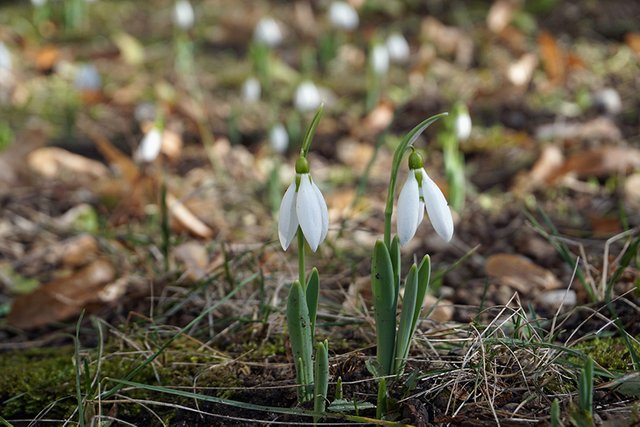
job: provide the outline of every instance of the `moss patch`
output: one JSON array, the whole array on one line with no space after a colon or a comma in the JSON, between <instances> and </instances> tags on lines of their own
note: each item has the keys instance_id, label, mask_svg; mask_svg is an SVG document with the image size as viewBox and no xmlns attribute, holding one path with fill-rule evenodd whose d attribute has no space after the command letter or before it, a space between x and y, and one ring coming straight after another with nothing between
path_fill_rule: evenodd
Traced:
<instances>
[{"instance_id":1,"label":"moss patch","mask_svg":"<svg viewBox=\"0 0 640 427\"><path fill-rule=\"evenodd\" d=\"M581 342L576 345L575 349L584 353L590 357L599 365L608 370L615 371L629 371L632 367L632 360L624 340L620 337L609 337L605 338L596 338L592 340ZM640 346L636 345L637 352L640 352Z\"/></svg>"},{"instance_id":2,"label":"moss patch","mask_svg":"<svg viewBox=\"0 0 640 427\"><path fill-rule=\"evenodd\" d=\"M33 349L22 352L0 354L0 403L3 418L34 418L44 409L50 407L47 418L65 419L75 411L77 405L75 384L74 349L70 346L57 348ZM227 365L222 370L215 367L221 360L219 356L180 349L169 349L157 359L154 365L155 370L148 366L141 370L133 380L140 383L170 386L193 386L194 377L198 376L198 385L212 387L235 387L243 385L239 373ZM107 357L103 358L100 369L103 390L113 385L103 378L121 378L145 359L140 354L119 352L112 346L104 349ZM89 376L83 372L82 385L84 394L97 371L97 351L93 350L82 354L89 368ZM185 403L184 399L166 395L160 397L149 391L137 390L125 393L129 398L137 399L160 400L164 402ZM138 404L118 404L117 411L118 417L125 419L138 418L144 409ZM86 407L88 413L97 412L97 403L89 402ZM231 397L232 391L224 389L214 394L223 397ZM108 413L112 408L104 403L102 413ZM95 394L94 390L87 394Z\"/></svg>"}]
</instances>

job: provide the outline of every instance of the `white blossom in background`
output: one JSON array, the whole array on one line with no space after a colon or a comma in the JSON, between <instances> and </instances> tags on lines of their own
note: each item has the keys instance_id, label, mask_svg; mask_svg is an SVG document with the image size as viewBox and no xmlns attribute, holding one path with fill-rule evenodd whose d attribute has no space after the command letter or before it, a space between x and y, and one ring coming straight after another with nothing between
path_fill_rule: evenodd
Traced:
<instances>
[{"instance_id":1,"label":"white blossom in background","mask_svg":"<svg viewBox=\"0 0 640 427\"><path fill-rule=\"evenodd\" d=\"M394 33L389 35L385 42L389 57L390 61L394 63L404 63L408 61L410 56L410 47L408 42L402 34L398 33Z\"/></svg>"},{"instance_id":2,"label":"white blossom in background","mask_svg":"<svg viewBox=\"0 0 640 427\"><path fill-rule=\"evenodd\" d=\"M96 68L93 64L83 64L77 69L74 80L74 87L79 90L95 91L100 90L102 85L102 81L101 77Z\"/></svg>"},{"instance_id":3,"label":"white blossom in background","mask_svg":"<svg viewBox=\"0 0 640 427\"><path fill-rule=\"evenodd\" d=\"M254 33L254 38L256 42L264 44L270 47L275 47L281 44L284 37L279 23L271 17L263 17L257 24Z\"/></svg>"},{"instance_id":4,"label":"white blossom in background","mask_svg":"<svg viewBox=\"0 0 640 427\"><path fill-rule=\"evenodd\" d=\"M306 112L315 110L321 105L321 95L316 85L311 81L303 81L296 89L294 100L294 104L296 109L302 112Z\"/></svg>"},{"instance_id":5,"label":"white blossom in background","mask_svg":"<svg viewBox=\"0 0 640 427\"><path fill-rule=\"evenodd\" d=\"M47 0L31 0L31 4L35 7L40 7L46 4Z\"/></svg>"},{"instance_id":6,"label":"white blossom in background","mask_svg":"<svg viewBox=\"0 0 640 427\"><path fill-rule=\"evenodd\" d=\"M309 173L299 173L285 192L280 208L278 231L280 243L284 250L288 248L295 236L299 225L311 249L315 252L320 244L326 238L328 231L328 209L323 196L317 185L313 182Z\"/></svg>"},{"instance_id":7,"label":"white blossom in background","mask_svg":"<svg viewBox=\"0 0 640 427\"><path fill-rule=\"evenodd\" d=\"M376 75L380 76L384 76L388 72L389 66L389 53L385 45L381 44L375 44L371 50L370 57L370 64L373 71Z\"/></svg>"},{"instance_id":8,"label":"white blossom in background","mask_svg":"<svg viewBox=\"0 0 640 427\"><path fill-rule=\"evenodd\" d=\"M472 128L472 123L471 118L468 111L466 107L462 107L459 111L455 118L454 124L454 128L456 136L459 141L466 141L471 134Z\"/></svg>"},{"instance_id":9,"label":"white blossom in background","mask_svg":"<svg viewBox=\"0 0 640 427\"><path fill-rule=\"evenodd\" d=\"M451 240L454 230L452 215L447 200L437 185L427 174L422 166L422 160L419 156L419 162L413 162L410 156L410 165L415 166L409 172L407 179L400 193L397 208L397 233L401 245L405 245L415 235L418 225L423 221L425 208L433 227L438 235L447 242ZM418 155L413 152L411 156Z\"/></svg>"},{"instance_id":10,"label":"white blossom in background","mask_svg":"<svg viewBox=\"0 0 640 427\"><path fill-rule=\"evenodd\" d=\"M359 17L357 11L349 4L343 1L333 1L329 8L329 20L333 28L350 31L355 30L359 24Z\"/></svg>"},{"instance_id":11,"label":"white blossom in background","mask_svg":"<svg viewBox=\"0 0 640 427\"><path fill-rule=\"evenodd\" d=\"M256 102L260 99L261 95L261 85L258 79L254 77L250 77L243 83L242 90L242 95L243 99L247 102Z\"/></svg>"},{"instance_id":12,"label":"white blossom in background","mask_svg":"<svg viewBox=\"0 0 640 427\"><path fill-rule=\"evenodd\" d=\"M163 139L162 130L154 125L144 136L134 156L134 159L139 162L150 163L156 159L160 153Z\"/></svg>"},{"instance_id":13,"label":"white blossom in background","mask_svg":"<svg viewBox=\"0 0 640 427\"><path fill-rule=\"evenodd\" d=\"M593 102L595 106L599 108L607 114L615 115L622 112L622 101L618 91L612 88L604 88L594 93L593 98Z\"/></svg>"},{"instance_id":14,"label":"white blossom in background","mask_svg":"<svg viewBox=\"0 0 640 427\"><path fill-rule=\"evenodd\" d=\"M177 0L174 6L174 10L173 17L175 25L184 30L188 30L192 28L194 24L195 20L195 15L194 10L191 4L188 0Z\"/></svg>"},{"instance_id":15,"label":"white blossom in background","mask_svg":"<svg viewBox=\"0 0 640 427\"><path fill-rule=\"evenodd\" d=\"M4 43L0 42L0 72L11 72L13 64L12 59L11 53Z\"/></svg>"},{"instance_id":16,"label":"white blossom in background","mask_svg":"<svg viewBox=\"0 0 640 427\"><path fill-rule=\"evenodd\" d=\"M281 123L277 123L272 127L270 131L269 138L270 145L274 152L282 154L287 150L289 143L289 137L286 129Z\"/></svg>"}]
</instances>

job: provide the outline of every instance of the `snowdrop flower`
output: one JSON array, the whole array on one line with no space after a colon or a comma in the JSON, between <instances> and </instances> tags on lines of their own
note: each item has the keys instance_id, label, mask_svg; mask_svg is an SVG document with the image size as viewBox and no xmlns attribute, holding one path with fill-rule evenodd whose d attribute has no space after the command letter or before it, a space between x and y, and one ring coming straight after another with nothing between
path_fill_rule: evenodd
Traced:
<instances>
[{"instance_id":1,"label":"snowdrop flower","mask_svg":"<svg viewBox=\"0 0 640 427\"><path fill-rule=\"evenodd\" d=\"M188 0L179 0L175 3L173 17L175 25L176 25L183 30L188 30L193 27L195 19L195 14L193 8L191 4Z\"/></svg>"},{"instance_id":2,"label":"snowdrop flower","mask_svg":"<svg viewBox=\"0 0 640 427\"><path fill-rule=\"evenodd\" d=\"M297 110L304 112L315 110L321 105L321 96L319 90L313 82L309 81L303 81L297 88L295 93L294 104Z\"/></svg>"},{"instance_id":3,"label":"snowdrop flower","mask_svg":"<svg viewBox=\"0 0 640 427\"><path fill-rule=\"evenodd\" d=\"M254 39L258 42L266 45L270 47L276 47L282 42L283 38L282 30L277 22L272 17L264 17L257 23L254 33Z\"/></svg>"},{"instance_id":4,"label":"snowdrop flower","mask_svg":"<svg viewBox=\"0 0 640 427\"><path fill-rule=\"evenodd\" d=\"M383 76L387 73L389 66L389 53L384 45L380 44L375 44L371 50L370 63L371 67L375 74L379 76Z\"/></svg>"},{"instance_id":5,"label":"snowdrop flower","mask_svg":"<svg viewBox=\"0 0 640 427\"><path fill-rule=\"evenodd\" d=\"M455 119L454 124L454 129L456 136L459 141L464 141L468 139L471 133L472 129L472 122L468 111L465 106L461 105L458 109Z\"/></svg>"},{"instance_id":6,"label":"snowdrop flower","mask_svg":"<svg viewBox=\"0 0 640 427\"><path fill-rule=\"evenodd\" d=\"M315 252L322 241L326 238L328 230L328 211L326 203L317 185L313 182L309 173L309 165L307 159L301 156L296 162L296 177L285 193L280 208L278 231L279 239L283 249L287 249L294 238L299 226L311 249Z\"/></svg>"},{"instance_id":7,"label":"snowdrop flower","mask_svg":"<svg viewBox=\"0 0 640 427\"><path fill-rule=\"evenodd\" d=\"M44 5L45 3L46 5L47 0L31 0L32 5L35 7L39 7Z\"/></svg>"},{"instance_id":8,"label":"snowdrop flower","mask_svg":"<svg viewBox=\"0 0 640 427\"><path fill-rule=\"evenodd\" d=\"M329 12L329 21L334 28L350 31L355 30L359 24L359 17L357 11L349 4L343 1L335 1L330 5Z\"/></svg>"},{"instance_id":9,"label":"snowdrop flower","mask_svg":"<svg viewBox=\"0 0 640 427\"><path fill-rule=\"evenodd\" d=\"M162 130L155 124L145 135L142 140L134 157L138 162L150 163L154 161L160 153L162 145Z\"/></svg>"},{"instance_id":10,"label":"snowdrop flower","mask_svg":"<svg viewBox=\"0 0 640 427\"><path fill-rule=\"evenodd\" d=\"M409 60L410 53L410 49L409 45L407 41L403 35L399 33L394 33L387 38L385 42L389 57L390 60L395 63L404 63Z\"/></svg>"},{"instance_id":11,"label":"snowdrop flower","mask_svg":"<svg viewBox=\"0 0 640 427\"><path fill-rule=\"evenodd\" d=\"M275 152L280 154L284 153L287 149L289 144L289 139L287 131L281 123L277 123L271 128L270 133L270 143L271 147Z\"/></svg>"},{"instance_id":12,"label":"snowdrop flower","mask_svg":"<svg viewBox=\"0 0 640 427\"><path fill-rule=\"evenodd\" d=\"M430 220L437 234L446 241L450 241L453 235L454 228L451 211L443 194L435 182L428 176L423 167L422 157L414 150L409 157L410 172L399 196L397 210L397 228L400 244L405 245L415 234L418 226L423 220L425 207Z\"/></svg>"},{"instance_id":13,"label":"snowdrop flower","mask_svg":"<svg viewBox=\"0 0 640 427\"><path fill-rule=\"evenodd\" d=\"M254 77L249 77L244 83L242 89L242 95L244 100L248 102L256 102L260 99L261 93L261 85L258 79Z\"/></svg>"},{"instance_id":14,"label":"snowdrop flower","mask_svg":"<svg viewBox=\"0 0 640 427\"><path fill-rule=\"evenodd\" d=\"M94 91L100 90L102 83L101 77L96 68L93 64L85 64L79 67L75 75L74 84L75 88L79 90Z\"/></svg>"}]
</instances>

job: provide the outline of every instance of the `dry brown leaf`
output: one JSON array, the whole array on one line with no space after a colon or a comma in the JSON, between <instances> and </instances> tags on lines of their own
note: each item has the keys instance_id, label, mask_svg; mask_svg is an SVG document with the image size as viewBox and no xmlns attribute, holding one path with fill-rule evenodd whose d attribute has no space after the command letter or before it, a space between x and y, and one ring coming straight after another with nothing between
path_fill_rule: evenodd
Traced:
<instances>
[{"instance_id":1,"label":"dry brown leaf","mask_svg":"<svg viewBox=\"0 0 640 427\"><path fill-rule=\"evenodd\" d=\"M114 169L118 170L124 179L130 184L136 182L140 174L139 170L135 163L126 155L109 142L109 140L95 130L89 129L84 130L88 133L94 141L98 149L101 153Z\"/></svg>"},{"instance_id":2,"label":"dry brown leaf","mask_svg":"<svg viewBox=\"0 0 640 427\"><path fill-rule=\"evenodd\" d=\"M487 15L487 26L492 33L500 34L510 23L514 13L519 6L517 1L509 0L497 0L492 5Z\"/></svg>"},{"instance_id":3,"label":"dry brown leaf","mask_svg":"<svg viewBox=\"0 0 640 427\"><path fill-rule=\"evenodd\" d=\"M538 44L542 61L544 66L544 69L550 81L554 83L559 83L564 82L566 75L566 54L551 34L547 32L542 32L538 38Z\"/></svg>"},{"instance_id":4,"label":"dry brown leaf","mask_svg":"<svg viewBox=\"0 0 640 427\"><path fill-rule=\"evenodd\" d=\"M374 149L371 145L357 142L350 139L342 139L337 145L337 156L339 160L354 170L354 172L359 173L363 171L371 159L373 154Z\"/></svg>"},{"instance_id":5,"label":"dry brown leaf","mask_svg":"<svg viewBox=\"0 0 640 427\"><path fill-rule=\"evenodd\" d=\"M544 185L548 185L564 162L564 157L560 148L555 145L545 145L538 159L533 166L531 170L518 176L512 189L517 194L522 195L538 188Z\"/></svg>"},{"instance_id":6,"label":"dry brown leaf","mask_svg":"<svg viewBox=\"0 0 640 427\"><path fill-rule=\"evenodd\" d=\"M56 46L52 45L45 45L37 51L35 59L35 64L37 69L42 72L50 72L54 67L60 58L60 50Z\"/></svg>"},{"instance_id":7,"label":"dry brown leaf","mask_svg":"<svg viewBox=\"0 0 640 427\"><path fill-rule=\"evenodd\" d=\"M422 22L421 35L432 42L436 47L438 51L444 54L454 56L457 63L465 67L470 65L473 59L473 39L459 28L455 27L446 26L439 21L432 17L428 17Z\"/></svg>"},{"instance_id":8,"label":"dry brown leaf","mask_svg":"<svg viewBox=\"0 0 640 427\"><path fill-rule=\"evenodd\" d=\"M83 234L63 242L62 257L62 262L65 267L78 267L86 264L97 256L98 252L98 243L95 237L88 234Z\"/></svg>"},{"instance_id":9,"label":"dry brown leaf","mask_svg":"<svg viewBox=\"0 0 640 427\"><path fill-rule=\"evenodd\" d=\"M168 193L166 197L167 202L167 206L171 215L172 219L176 221L181 226L194 235L201 238L211 238L214 234L213 230L210 228L199 219L180 201L174 196Z\"/></svg>"},{"instance_id":10,"label":"dry brown leaf","mask_svg":"<svg viewBox=\"0 0 640 427\"><path fill-rule=\"evenodd\" d=\"M486 273L503 285L508 286L526 294L532 291L557 289L561 284L552 272L544 268L537 265L524 257L517 255L502 253L490 256L487 260L485 267Z\"/></svg>"},{"instance_id":11,"label":"dry brown leaf","mask_svg":"<svg viewBox=\"0 0 640 427\"><path fill-rule=\"evenodd\" d=\"M40 147L46 144L47 138L46 132L41 129L27 129L18 135L9 147L0 152L0 183L10 185L18 180L24 173L26 169L25 165L28 156L31 151Z\"/></svg>"},{"instance_id":12,"label":"dry brown leaf","mask_svg":"<svg viewBox=\"0 0 640 427\"><path fill-rule=\"evenodd\" d=\"M196 281L202 279L206 274L209 258L206 247L202 243L192 241L181 244L174 249L174 255L177 261L178 261L185 265L187 276L192 280Z\"/></svg>"},{"instance_id":13,"label":"dry brown leaf","mask_svg":"<svg viewBox=\"0 0 640 427\"><path fill-rule=\"evenodd\" d=\"M450 321L453 317L454 311L454 307L452 302L447 300L440 300L431 294L427 294L424 299L422 313L429 313L429 319L439 322L445 322Z\"/></svg>"},{"instance_id":14,"label":"dry brown leaf","mask_svg":"<svg viewBox=\"0 0 640 427\"><path fill-rule=\"evenodd\" d=\"M526 53L520 57L517 61L509 66L507 70L507 76L510 82L515 86L524 87L528 85L531 80L534 71L538 64L538 56L532 53Z\"/></svg>"},{"instance_id":15,"label":"dry brown leaf","mask_svg":"<svg viewBox=\"0 0 640 427\"><path fill-rule=\"evenodd\" d=\"M627 173L636 168L640 167L640 149L625 147L620 147L604 146L587 151L578 153L572 156L548 178L548 182L553 182L559 178L570 173L574 174L581 179L592 177L604 177L618 173Z\"/></svg>"},{"instance_id":16,"label":"dry brown leaf","mask_svg":"<svg viewBox=\"0 0 640 427\"><path fill-rule=\"evenodd\" d=\"M640 33L638 32L630 32L625 35L625 40L627 44L635 53L640 54Z\"/></svg>"},{"instance_id":17,"label":"dry brown leaf","mask_svg":"<svg viewBox=\"0 0 640 427\"><path fill-rule=\"evenodd\" d=\"M374 108L366 117L363 124L360 128L364 130L368 134L377 134L387 128L391 123L393 119L394 113L393 105L388 102L382 102Z\"/></svg>"},{"instance_id":18,"label":"dry brown leaf","mask_svg":"<svg viewBox=\"0 0 640 427\"><path fill-rule=\"evenodd\" d=\"M593 235L594 238L610 237L610 236L618 234L622 232L623 228L619 218L615 217L604 217L596 214L592 214L588 216L591 224Z\"/></svg>"},{"instance_id":19,"label":"dry brown leaf","mask_svg":"<svg viewBox=\"0 0 640 427\"><path fill-rule=\"evenodd\" d=\"M564 140L571 139L581 139L588 140L603 139L613 141L618 141L622 136L620 130L610 117L599 117L583 123L579 122L558 122L539 126L536 130L536 138L545 140L554 139L560 139Z\"/></svg>"},{"instance_id":20,"label":"dry brown leaf","mask_svg":"<svg viewBox=\"0 0 640 427\"><path fill-rule=\"evenodd\" d=\"M30 168L34 171L47 178L56 179L62 179L67 178L72 180L76 180L84 178L91 180L102 179L106 178L109 174L108 168L99 162L57 147L44 147L35 150L28 155L27 161Z\"/></svg>"},{"instance_id":21,"label":"dry brown leaf","mask_svg":"<svg viewBox=\"0 0 640 427\"><path fill-rule=\"evenodd\" d=\"M79 314L81 310L90 304L98 302L97 293L115 278L115 271L112 265L106 260L97 260L69 277L55 280L42 286L32 293L17 297L14 301L7 319L10 324L23 329L30 329L44 326L52 322L64 320Z\"/></svg>"}]
</instances>

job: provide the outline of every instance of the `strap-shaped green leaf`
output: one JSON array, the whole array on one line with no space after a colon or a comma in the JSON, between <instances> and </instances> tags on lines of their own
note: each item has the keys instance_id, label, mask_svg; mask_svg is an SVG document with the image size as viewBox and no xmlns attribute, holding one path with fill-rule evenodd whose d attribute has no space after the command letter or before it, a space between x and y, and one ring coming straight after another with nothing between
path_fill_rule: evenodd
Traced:
<instances>
[{"instance_id":1,"label":"strap-shaped green leaf","mask_svg":"<svg viewBox=\"0 0 640 427\"><path fill-rule=\"evenodd\" d=\"M288 298L287 311L287 321L294 360L296 364L297 378L298 382L301 386L299 389L299 401L309 401L312 397L308 386L313 383L312 343L311 336L311 327L305 295L300 282L295 281L290 290Z\"/></svg>"},{"instance_id":2,"label":"strap-shaped green leaf","mask_svg":"<svg viewBox=\"0 0 640 427\"><path fill-rule=\"evenodd\" d=\"M431 270L430 256L425 254L418 268L418 289L416 298L416 302L412 324L411 335L413 336L417 326L417 321L420 315L424 303L424 299L428 290L430 280Z\"/></svg>"},{"instance_id":3,"label":"strap-shaped green leaf","mask_svg":"<svg viewBox=\"0 0 640 427\"><path fill-rule=\"evenodd\" d=\"M311 339L313 343L315 334L315 328L319 295L319 274L317 268L314 267L308 279L305 293L307 306L309 313L310 326L311 334Z\"/></svg>"},{"instance_id":4,"label":"strap-shaped green leaf","mask_svg":"<svg viewBox=\"0 0 640 427\"><path fill-rule=\"evenodd\" d=\"M395 323L396 307L394 303L395 295L395 281L393 269L389 252L386 246L382 241L378 240L375 245L372 262L372 290L374 298L374 302L377 342L377 359L382 369L381 375L389 375L393 367L393 362L395 338Z\"/></svg>"},{"instance_id":5,"label":"strap-shaped green leaf","mask_svg":"<svg viewBox=\"0 0 640 427\"><path fill-rule=\"evenodd\" d=\"M326 407L328 387L329 377L328 354L328 342L326 339L325 341L317 344L316 348L315 371L314 369L315 379L314 406L314 412L320 412L324 413ZM314 422L318 421L319 417L314 417Z\"/></svg>"},{"instance_id":6,"label":"strap-shaped green leaf","mask_svg":"<svg viewBox=\"0 0 640 427\"><path fill-rule=\"evenodd\" d=\"M394 371L395 374L401 374L404 368L410 345L413 334L413 321L416 305L416 300L418 292L418 268L414 263L408 273L405 283L405 287L403 305L396 340L395 366Z\"/></svg>"}]
</instances>

